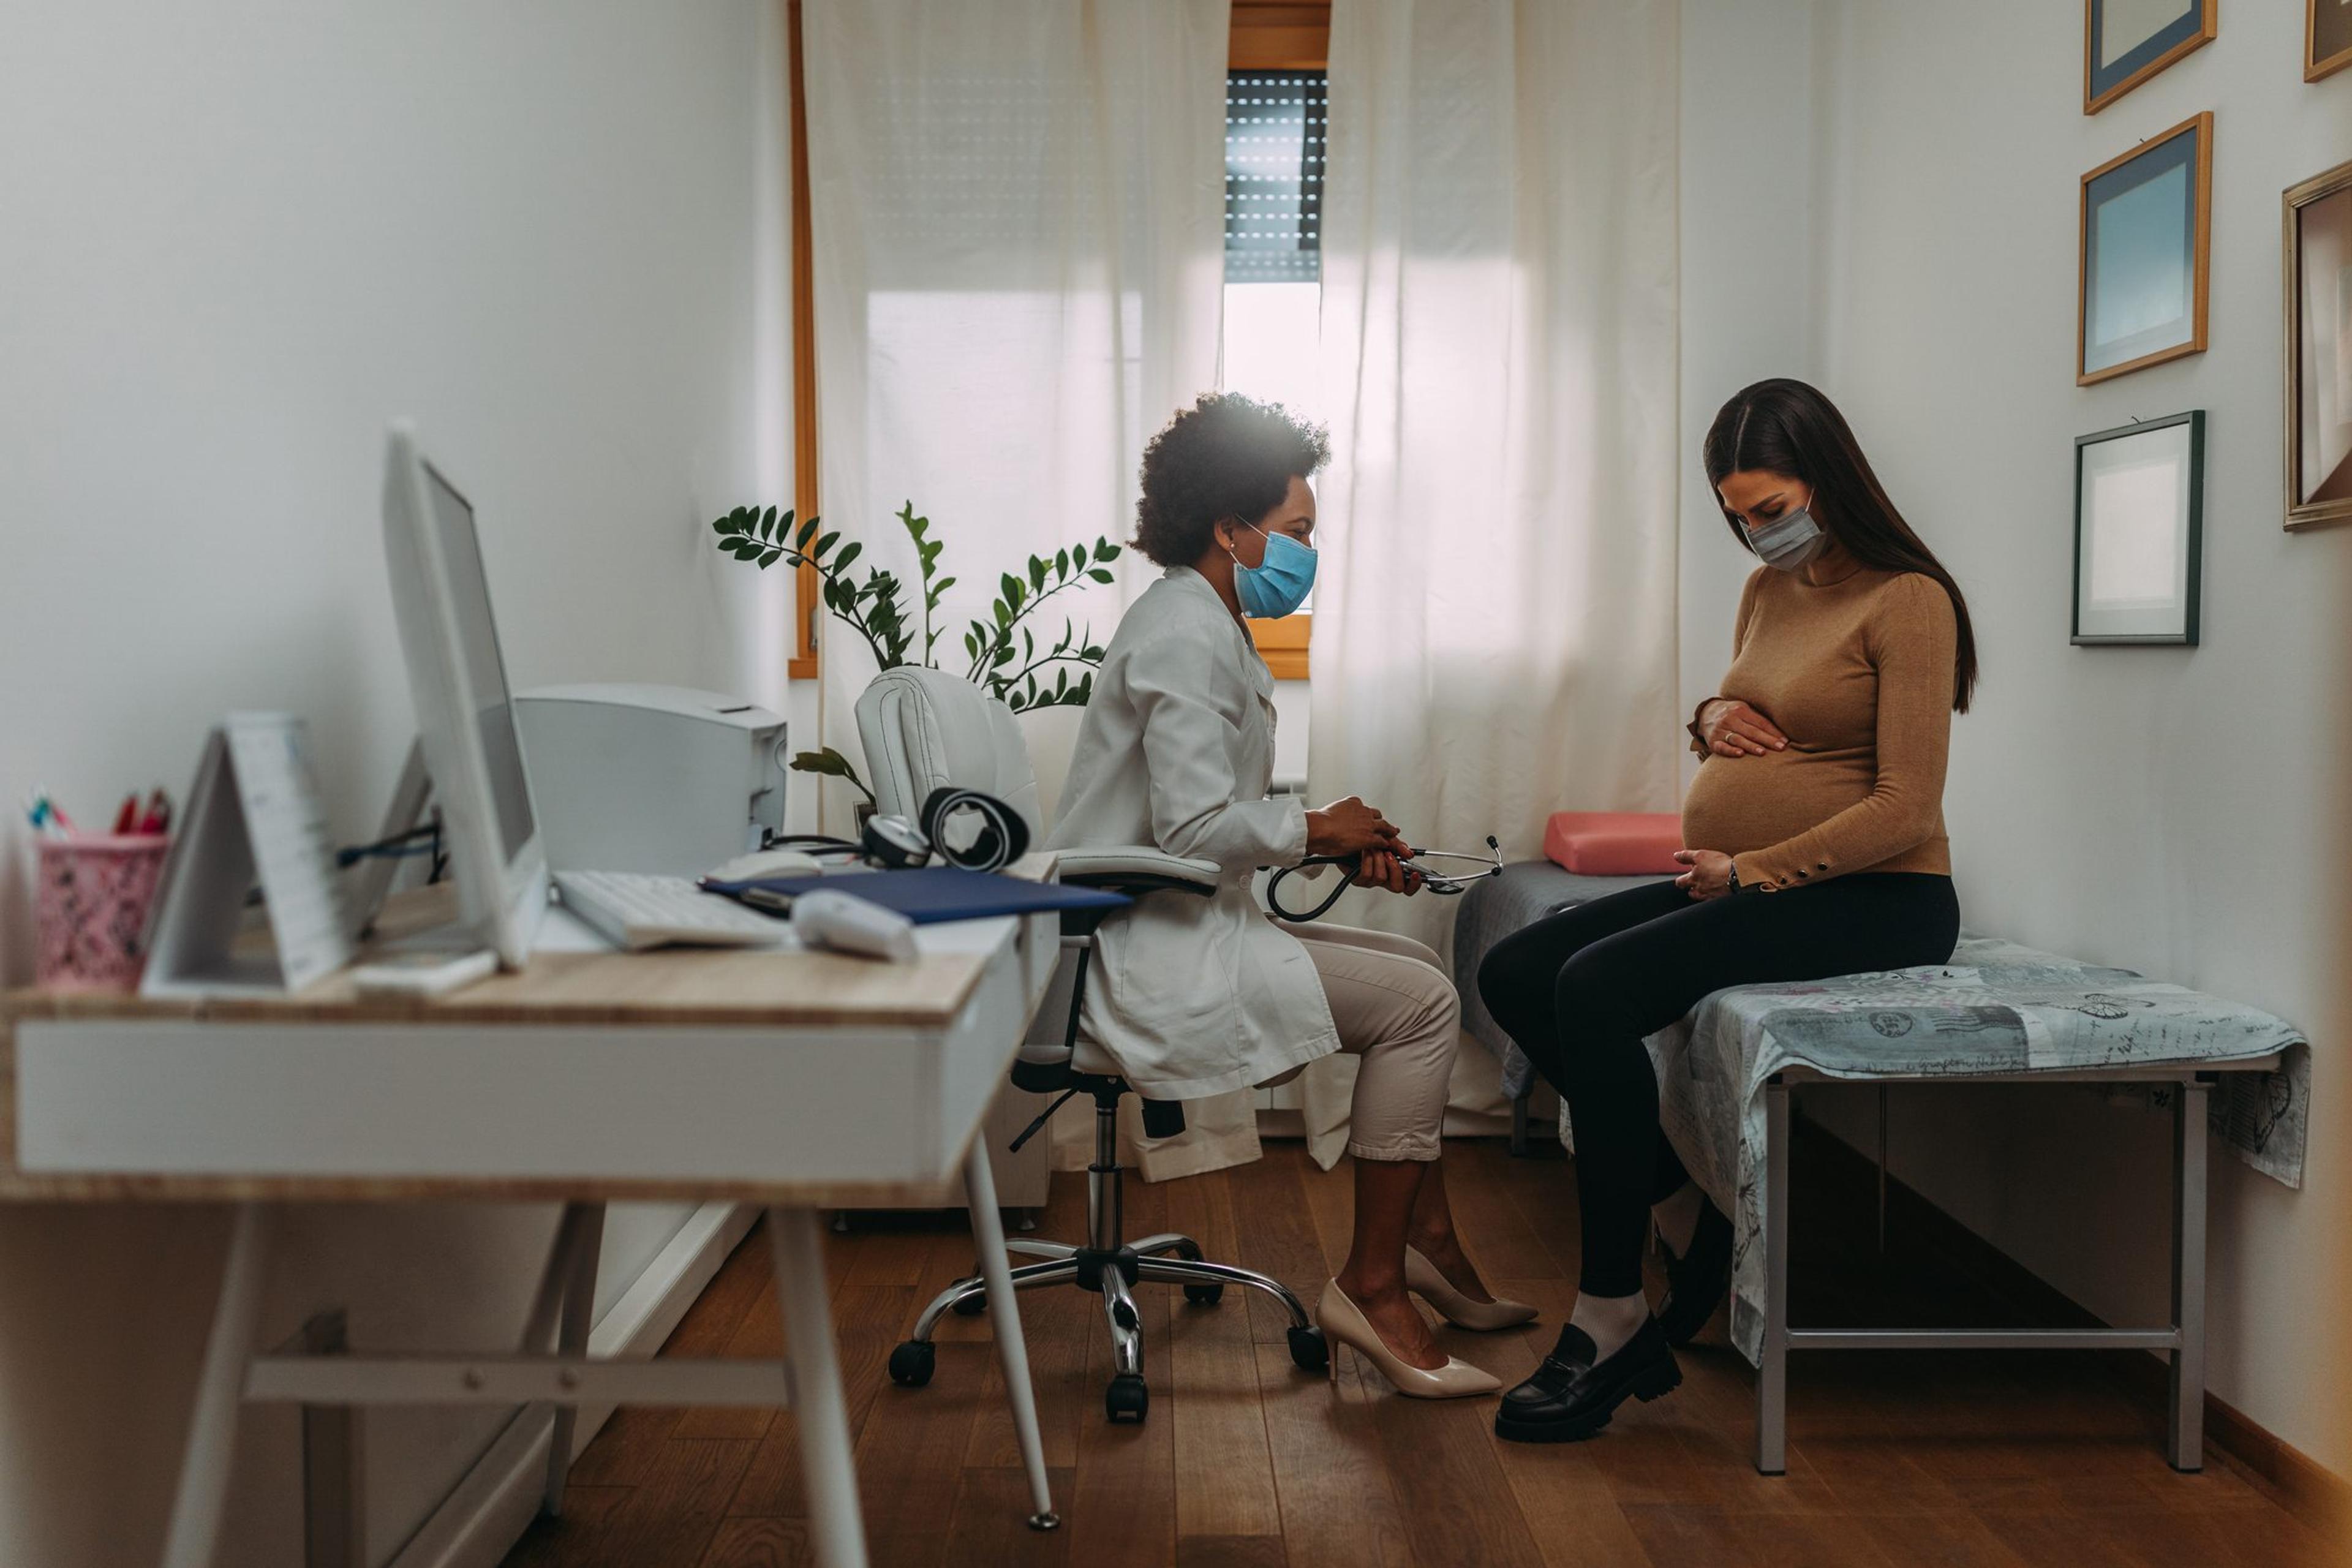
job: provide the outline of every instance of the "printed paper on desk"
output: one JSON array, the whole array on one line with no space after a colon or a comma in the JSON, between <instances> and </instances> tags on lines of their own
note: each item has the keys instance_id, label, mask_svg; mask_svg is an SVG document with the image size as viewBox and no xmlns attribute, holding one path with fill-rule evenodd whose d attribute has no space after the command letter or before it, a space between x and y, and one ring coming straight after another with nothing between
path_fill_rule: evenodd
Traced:
<instances>
[{"instance_id":1,"label":"printed paper on desk","mask_svg":"<svg viewBox=\"0 0 2352 1568\"><path fill-rule=\"evenodd\" d=\"M308 751L308 730L300 719L283 713L236 713L211 732L190 795L180 837L173 846L150 940L152 957L144 989L151 993L299 990L346 965L352 955L352 940L331 837ZM264 897L274 955L247 954L238 939L247 891L257 882Z\"/></svg>"}]
</instances>

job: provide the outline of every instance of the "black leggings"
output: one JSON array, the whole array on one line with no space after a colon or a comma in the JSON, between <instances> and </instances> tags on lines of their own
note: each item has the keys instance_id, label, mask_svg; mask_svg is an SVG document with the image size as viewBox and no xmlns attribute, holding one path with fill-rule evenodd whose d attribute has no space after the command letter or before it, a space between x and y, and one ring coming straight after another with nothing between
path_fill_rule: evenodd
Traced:
<instances>
[{"instance_id":1,"label":"black leggings","mask_svg":"<svg viewBox=\"0 0 2352 1568\"><path fill-rule=\"evenodd\" d=\"M1958 907L1949 877L1921 873L1864 873L1791 889L1696 901L1670 882L1640 887L1559 912L1511 935L1488 952L1476 979L1483 1002L1568 1104L1576 1150L1582 1248L1580 1290L1621 1298L1641 1291L1640 1258L1649 1207L1683 1186L1688 1176L1660 1132L1656 1079L1643 1039L1675 1022L1709 993L1732 985L1804 981L1947 962L1958 938Z\"/></svg>"}]
</instances>

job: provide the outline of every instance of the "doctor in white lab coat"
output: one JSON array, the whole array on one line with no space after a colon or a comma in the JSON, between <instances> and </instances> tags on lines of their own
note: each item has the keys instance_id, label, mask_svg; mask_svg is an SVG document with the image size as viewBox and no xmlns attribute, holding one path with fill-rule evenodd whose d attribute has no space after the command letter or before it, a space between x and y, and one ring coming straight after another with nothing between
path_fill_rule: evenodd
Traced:
<instances>
[{"instance_id":1,"label":"doctor in white lab coat","mask_svg":"<svg viewBox=\"0 0 2352 1568\"><path fill-rule=\"evenodd\" d=\"M1440 1352L1407 1292L1418 1293L1458 1326L1496 1329L1528 1321L1535 1309L1492 1299L1455 1238L1442 1177L1440 1129L1458 1026L1458 996L1429 948L1388 933L1276 924L1261 910L1251 889L1256 870L1319 855L1360 856L1357 882L1408 895L1417 887L1408 844L1377 811L1353 797L1311 811L1297 797L1268 799L1274 752L1273 680L1244 622L1294 612L1313 583L1315 500L1307 481L1328 457L1325 435L1276 407L1231 394L1204 395L1150 442L1143 460L1136 547L1167 570L1128 612L1108 649L1080 731L1051 843L1059 847L1142 844L1217 863L1224 874L1213 898L1175 891L1148 895L1099 928L1100 977L1089 984L1081 1026L1111 1055L1140 1095L1192 1101L1285 1079L1318 1058L1343 1049L1360 1058L1347 1148L1354 1162L1356 1208L1351 1256L1322 1296L1318 1316L1329 1337L1355 1345L1405 1394L1439 1398L1496 1391L1496 1379Z\"/></svg>"}]
</instances>

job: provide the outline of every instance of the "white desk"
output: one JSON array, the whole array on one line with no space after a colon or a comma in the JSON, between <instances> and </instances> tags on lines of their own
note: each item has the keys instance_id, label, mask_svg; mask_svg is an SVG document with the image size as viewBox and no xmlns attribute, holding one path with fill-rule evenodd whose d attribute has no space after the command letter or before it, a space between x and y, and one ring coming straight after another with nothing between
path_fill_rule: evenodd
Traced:
<instances>
[{"instance_id":1,"label":"white desk","mask_svg":"<svg viewBox=\"0 0 2352 1568\"><path fill-rule=\"evenodd\" d=\"M0 1004L0 1201L227 1201L239 1205L173 1512L165 1568L206 1568L217 1541L239 1406L249 1399L337 1408L380 1404L551 1404L559 1410L545 1503L559 1508L576 1406L615 1404L788 1405L796 1411L821 1562L853 1568L866 1560L819 1237L819 1211L842 1205L929 1205L961 1175L1039 1529L1053 1523L1026 1358L985 1148L974 1137L1054 970L1058 921L1047 914L927 928L911 967L803 952L673 951L635 955L592 950L560 919L530 966L436 1002L360 999L339 976L294 996L213 999L11 995ZM517 1355L255 1353L272 1206L282 1203L552 1200L567 1205ZM761 1204L769 1211L788 1361L599 1363L583 1357L604 1204L613 1201L716 1199ZM402 911L411 924L440 913L436 898Z\"/></svg>"}]
</instances>

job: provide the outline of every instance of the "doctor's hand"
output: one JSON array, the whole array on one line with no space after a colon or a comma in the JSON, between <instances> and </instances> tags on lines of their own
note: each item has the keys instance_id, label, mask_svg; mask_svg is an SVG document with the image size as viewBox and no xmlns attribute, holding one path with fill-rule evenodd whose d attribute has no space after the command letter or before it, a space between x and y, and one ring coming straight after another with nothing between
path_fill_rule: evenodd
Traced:
<instances>
[{"instance_id":1,"label":"doctor's hand","mask_svg":"<svg viewBox=\"0 0 2352 1568\"><path fill-rule=\"evenodd\" d=\"M1399 849L1368 849L1362 853L1359 869L1351 879L1354 886L1379 889L1410 897L1420 890L1423 879L1409 864L1409 849L1400 845Z\"/></svg>"},{"instance_id":2,"label":"doctor's hand","mask_svg":"<svg viewBox=\"0 0 2352 1568\"><path fill-rule=\"evenodd\" d=\"M1767 717L1743 701L1720 697L1702 706L1696 723L1711 754L1724 756L1759 755L1786 749L1788 739Z\"/></svg>"},{"instance_id":3,"label":"doctor's hand","mask_svg":"<svg viewBox=\"0 0 2352 1568\"><path fill-rule=\"evenodd\" d=\"M1690 868L1675 879L1675 886L1684 889L1694 899L1704 900L1727 896L1730 892L1729 879L1733 862L1730 856L1717 851L1683 849L1675 852L1674 860Z\"/></svg>"},{"instance_id":4,"label":"doctor's hand","mask_svg":"<svg viewBox=\"0 0 2352 1568\"><path fill-rule=\"evenodd\" d=\"M1347 855L1370 850L1406 851L1397 829L1359 797L1349 796L1307 815L1307 853L1311 856Z\"/></svg>"}]
</instances>

